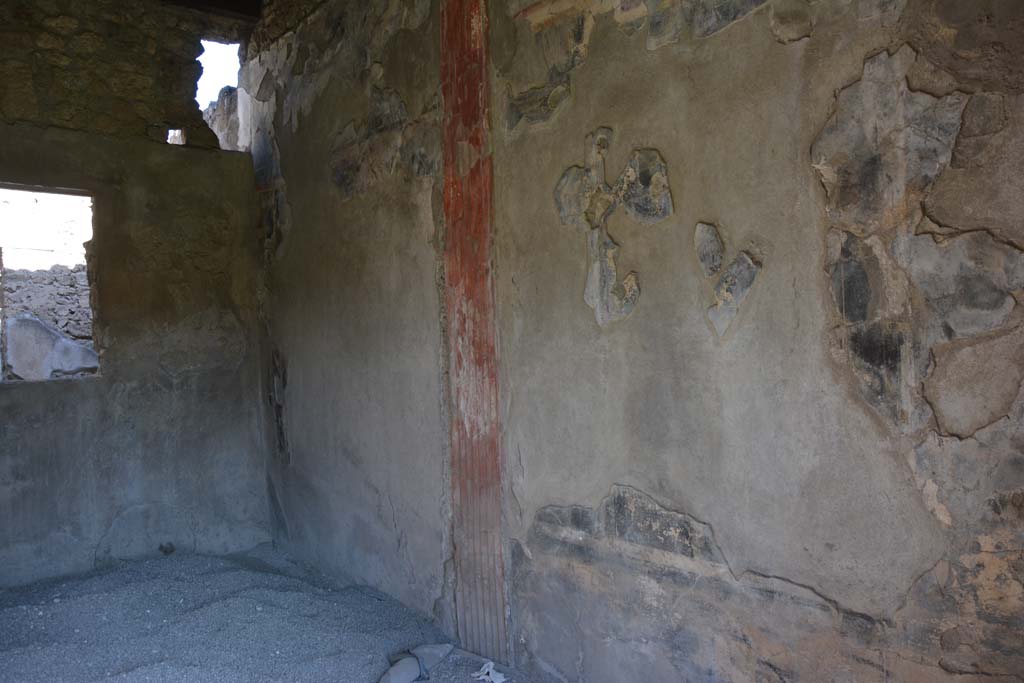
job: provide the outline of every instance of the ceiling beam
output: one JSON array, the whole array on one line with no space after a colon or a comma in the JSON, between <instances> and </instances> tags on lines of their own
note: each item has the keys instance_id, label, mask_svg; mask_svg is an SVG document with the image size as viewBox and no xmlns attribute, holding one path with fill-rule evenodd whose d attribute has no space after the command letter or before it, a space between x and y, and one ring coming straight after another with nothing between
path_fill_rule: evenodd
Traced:
<instances>
[{"instance_id":1,"label":"ceiling beam","mask_svg":"<svg viewBox=\"0 0 1024 683\"><path fill-rule=\"evenodd\" d=\"M251 20L258 20L261 14L262 0L163 0L168 4L180 6L200 11L219 15L243 18Z\"/></svg>"}]
</instances>

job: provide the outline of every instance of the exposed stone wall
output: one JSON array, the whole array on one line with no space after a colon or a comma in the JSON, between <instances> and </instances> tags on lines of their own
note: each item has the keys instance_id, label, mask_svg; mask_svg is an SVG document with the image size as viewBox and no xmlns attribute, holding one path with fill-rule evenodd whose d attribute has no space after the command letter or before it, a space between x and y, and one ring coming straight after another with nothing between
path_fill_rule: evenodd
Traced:
<instances>
[{"instance_id":1,"label":"exposed stone wall","mask_svg":"<svg viewBox=\"0 0 1024 683\"><path fill-rule=\"evenodd\" d=\"M122 2L118 0L12 0L0 4L0 81L5 85L0 93L0 120L10 123L17 121L125 136L138 136L164 142L169 129L183 129L189 145L216 146L215 138L205 124L194 100L201 65L195 59L201 52L201 38L242 38L245 27L235 22L213 18L153 0Z\"/></svg>"},{"instance_id":2,"label":"exposed stone wall","mask_svg":"<svg viewBox=\"0 0 1024 683\"><path fill-rule=\"evenodd\" d=\"M239 121L237 88L228 86L221 90L216 101L210 104L203 112L204 120L217 137L220 149L227 150L240 150L239 137Z\"/></svg>"},{"instance_id":3,"label":"exposed stone wall","mask_svg":"<svg viewBox=\"0 0 1024 683\"><path fill-rule=\"evenodd\" d=\"M249 56L254 57L269 47L286 33L301 27L305 20L319 7L325 4L325 0L264 0L261 19L253 32L249 50Z\"/></svg>"},{"instance_id":4,"label":"exposed stone wall","mask_svg":"<svg viewBox=\"0 0 1024 683\"><path fill-rule=\"evenodd\" d=\"M90 303L90 290L85 264L70 268L63 266L54 266L44 271L10 270L0 272L0 284L4 291L4 300L3 314L5 318L12 318L21 313L30 313L72 339L92 341L92 313Z\"/></svg>"}]
</instances>

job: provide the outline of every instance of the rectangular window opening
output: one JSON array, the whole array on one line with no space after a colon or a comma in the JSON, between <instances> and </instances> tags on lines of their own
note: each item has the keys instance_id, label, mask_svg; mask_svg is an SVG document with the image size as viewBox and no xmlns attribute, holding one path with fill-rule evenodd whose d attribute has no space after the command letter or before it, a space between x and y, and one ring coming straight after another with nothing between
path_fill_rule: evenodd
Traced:
<instances>
[{"instance_id":1,"label":"rectangular window opening","mask_svg":"<svg viewBox=\"0 0 1024 683\"><path fill-rule=\"evenodd\" d=\"M92 239L93 229L92 197L84 195L0 187L0 382L34 381L91 376L99 374L99 357L93 341L93 309L85 243Z\"/></svg>"}]
</instances>

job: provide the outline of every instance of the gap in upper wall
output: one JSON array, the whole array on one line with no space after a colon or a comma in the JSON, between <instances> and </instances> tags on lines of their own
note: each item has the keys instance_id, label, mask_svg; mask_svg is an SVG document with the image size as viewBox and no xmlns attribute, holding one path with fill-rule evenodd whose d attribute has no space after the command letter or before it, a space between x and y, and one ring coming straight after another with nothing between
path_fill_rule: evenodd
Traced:
<instances>
[{"instance_id":1,"label":"gap in upper wall","mask_svg":"<svg viewBox=\"0 0 1024 683\"><path fill-rule=\"evenodd\" d=\"M237 87L240 67L239 50L239 43L233 43L227 44L206 40L201 41L204 51L197 60L202 64L203 72L197 84L196 100L200 109L204 110L217 101L220 91L225 87Z\"/></svg>"}]
</instances>

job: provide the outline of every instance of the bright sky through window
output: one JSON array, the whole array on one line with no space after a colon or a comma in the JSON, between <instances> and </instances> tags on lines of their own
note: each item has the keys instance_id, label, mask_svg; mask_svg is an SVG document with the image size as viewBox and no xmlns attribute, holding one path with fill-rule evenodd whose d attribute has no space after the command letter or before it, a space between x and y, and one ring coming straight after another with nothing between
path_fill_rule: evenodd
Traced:
<instances>
[{"instance_id":1,"label":"bright sky through window","mask_svg":"<svg viewBox=\"0 0 1024 683\"><path fill-rule=\"evenodd\" d=\"M92 238L92 198L86 196L24 191L0 188L0 247L3 251L3 262L6 269L45 270L55 265L70 267L85 264L85 251L83 243Z\"/></svg>"},{"instance_id":2,"label":"bright sky through window","mask_svg":"<svg viewBox=\"0 0 1024 683\"><path fill-rule=\"evenodd\" d=\"M239 67L238 44L225 44L209 41L202 41L204 52L198 58L203 67L203 73L198 82L196 100L201 110L207 108L211 102L215 102L221 89L226 86L237 87Z\"/></svg>"}]
</instances>

